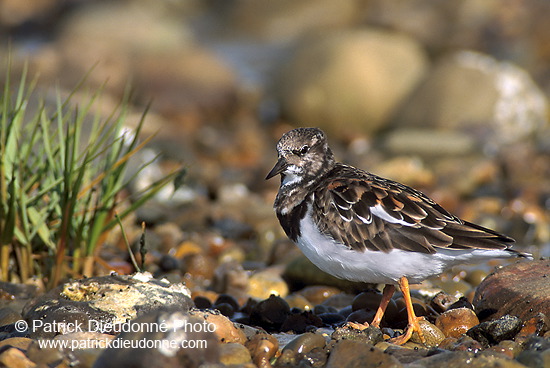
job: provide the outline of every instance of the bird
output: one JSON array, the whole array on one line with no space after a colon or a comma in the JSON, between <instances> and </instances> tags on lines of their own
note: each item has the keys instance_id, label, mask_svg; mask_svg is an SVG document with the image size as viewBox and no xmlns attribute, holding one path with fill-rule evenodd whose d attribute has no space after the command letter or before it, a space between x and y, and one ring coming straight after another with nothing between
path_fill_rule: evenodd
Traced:
<instances>
[{"instance_id":1,"label":"bird","mask_svg":"<svg viewBox=\"0 0 550 368\"><path fill-rule=\"evenodd\" d=\"M438 275L456 264L480 262L495 258L522 257L531 259L530 255L511 249L514 239L487 228L461 219L453 215L423 193L404 184L378 176L367 171L336 161L324 132L318 128L296 128L285 133L277 143L278 160L266 177L266 181L280 174L280 186L274 202L274 210L285 233L301 250L310 261L323 271L341 279L384 285L381 302L370 325L379 327L386 308L398 286L402 293L406 306L408 323L402 335L394 338L390 342L401 345L408 341L414 332L418 332L421 342L425 342L419 321L414 312L409 287L409 283L419 283L428 277ZM369 324L359 325L355 323L351 326L364 330Z\"/></svg>"}]
</instances>

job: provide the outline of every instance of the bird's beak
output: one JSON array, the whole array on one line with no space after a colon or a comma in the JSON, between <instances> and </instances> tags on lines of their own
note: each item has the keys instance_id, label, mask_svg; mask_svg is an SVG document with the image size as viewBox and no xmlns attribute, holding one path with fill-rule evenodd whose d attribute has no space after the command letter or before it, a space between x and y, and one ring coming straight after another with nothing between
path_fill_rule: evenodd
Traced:
<instances>
[{"instance_id":1,"label":"bird's beak","mask_svg":"<svg viewBox=\"0 0 550 368\"><path fill-rule=\"evenodd\" d=\"M279 158L277 162L270 172L266 176L265 180L267 180L283 172L287 167L287 163L285 159L281 157L282 158Z\"/></svg>"}]
</instances>

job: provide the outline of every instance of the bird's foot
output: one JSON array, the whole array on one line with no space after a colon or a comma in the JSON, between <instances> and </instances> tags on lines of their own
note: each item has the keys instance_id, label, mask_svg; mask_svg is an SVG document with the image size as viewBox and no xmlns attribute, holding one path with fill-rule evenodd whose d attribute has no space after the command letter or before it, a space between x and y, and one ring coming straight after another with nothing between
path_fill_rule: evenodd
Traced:
<instances>
[{"instance_id":1,"label":"bird's foot","mask_svg":"<svg viewBox=\"0 0 550 368\"><path fill-rule=\"evenodd\" d=\"M362 331L368 328L369 326L369 324L367 322L363 323L351 322L347 322L347 324L346 325L351 328L354 329L361 331Z\"/></svg>"},{"instance_id":2,"label":"bird's foot","mask_svg":"<svg viewBox=\"0 0 550 368\"><path fill-rule=\"evenodd\" d=\"M421 329L419 321L425 319L422 317L415 317L414 321L410 321L406 329L404 334L394 338L390 339L389 342L398 345L402 345L409 341L415 331L417 333L421 343L425 345L426 341Z\"/></svg>"}]
</instances>

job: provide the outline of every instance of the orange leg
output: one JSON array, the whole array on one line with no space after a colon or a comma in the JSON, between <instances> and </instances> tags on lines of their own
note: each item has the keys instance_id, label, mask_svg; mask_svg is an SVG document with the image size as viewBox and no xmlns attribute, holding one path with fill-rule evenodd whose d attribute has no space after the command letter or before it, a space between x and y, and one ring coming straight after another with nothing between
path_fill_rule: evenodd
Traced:
<instances>
[{"instance_id":1,"label":"orange leg","mask_svg":"<svg viewBox=\"0 0 550 368\"><path fill-rule=\"evenodd\" d=\"M402 277L398 282L400 289L403 294L405 301L408 317L408 325L406 329L404 334L391 340L392 343L396 344L401 345L408 341L411 337L415 330L418 334L422 343L426 343L418 321L419 319L415 315L410 294L409 283L407 277Z\"/></svg>"},{"instance_id":2,"label":"orange leg","mask_svg":"<svg viewBox=\"0 0 550 368\"><path fill-rule=\"evenodd\" d=\"M395 286L390 284L386 284L384 288L382 298L379 306L373 320L370 325L379 328L380 323L383 316L391 298L395 291ZM369 324L365 322L366 323L361 324L353 322L348 322L348 325L355 329L363 330L369 326Z\"/></svg>"},{"instance_id":3,"label":"orange leg","mask_svg":"<svg viewBox=\"0 0 550 368\"><path fill-rule=\"evenodd\" d=\"M390 284L388 284L384 287L382 299L375 315L372 322L371 321L371 325L375 327L379 327L381 320L383 317L390 300L393 295L395 291L395 286Z\"/></svg>"}]
</instances>

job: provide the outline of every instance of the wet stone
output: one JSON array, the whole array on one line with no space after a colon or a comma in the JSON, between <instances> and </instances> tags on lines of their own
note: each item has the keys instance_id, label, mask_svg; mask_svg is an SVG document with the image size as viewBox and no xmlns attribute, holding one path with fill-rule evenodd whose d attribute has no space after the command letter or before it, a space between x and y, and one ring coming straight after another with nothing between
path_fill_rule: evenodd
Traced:
<instances>
[{"instance_id":1,"label":"wet stone","mask_svg":"<svg viewBox=\"0 0 550 368\"><path fill-rule=\"evenodd\" d=\"M418 322L423 333L425 340L424 345L428 347L434 347L438 346L441 341L446 337L441 330L433 324L423 319ZM417 332L415 331L411 337L410 341L414 342L421 343L420 337L419 337Z\"/></svg>"},{"instance_id":2,"label":"wet stone","mask_svg":"<svg viewBox=\"0 0 550 368\"><path fill-rule=\"evenodd\" d=\"M447 311L450 307L452 305L459 300L457 297L448 294L442 291L440 292L434 296L430 302L430 306L435 310L440 313Z\"/></svg>"},{"instance_id":3,"label":"wet stone","mask_svg":"<svg viewBox=\"0 0 550 368\"><path fill-rule=\"evenodd\" d=\"M309 330L319 327L323 327L323 322L321 318L310 311L302 311L304 312L290 314L285 320L280 329L281 331L286 332L291 331L295 333L303 333Z\"/></svg>"},{"instance_id":4,"label":"wet stone","mask_svg":"<svg viewBox=\"0 0 550 368\"><path fill-rule=\"evenodd\" d=\"M277 360L277 365L295 365L308 353L314 349L320 349L324 347L326 343L325 338L319 334L311 333L304 333L295 338L285 346L281 353L281 356Z\"/></svg>"},{"instance_id":5,"label":"wet stone","mask_svg":"<svg viewBox=\"0 0 550 368\"><path fill-rule=\"evenodd\" d=\"M471 309L465 308L449 309L437 317L435 324L444 334L447 337L459 337L473 327L479 324L479 321L476 315Z\"/></svg>"},{"instance_id":6,"label":"wet stone","mask_svg":"<svg viewBox=\"0 0 550 368\"><path fill-rule=\"evenodd\" d=\"M507 314L514 315L526 321L540 313L550 316L550 260L532 261L519 262L502 268L487 277L477 288L473 302L480 320L497 319Z\"/></svg>"},{"instance_id":7,"label":"wet stone","mask_svg":"<svg viewBox=\"0 0 550 368\"><path fill-rule=\"evenodd\" d=\"M276 338L271 335L264 333L260 333L251 337L251 338L245 345L248 349L252 357L253 362L259 367L270 367L270 361L275 355L277 353L279 344Z\"/></svg>"},{"instance_id":8,"label":"wet stone","mask_svg":"<svg viewBox=\"0 0 550 368\"><path fill-rule=\"evenodd\" d=\"M188 312L190 316L198 318L210 324L212 324L214 332L219 341L223 343L229 343L233 342L242 344L246 341L246 337L243 331L234 323L225 316L215 311L208 311L192 310Z\"/></svg>"},{"instance_id":9,"label":"wet stone","mask_svg":"<svg viewBox=\"0 0 550 368\"><path fill-rule=\"evenodd\" d=\"M113 275L109 276L94 277L67 283L59 286L28 304L23 311L23 315L30 327L31 337L51 338L58 334L62 334L92 330L104 333L117 334L121 326L128 321L152 311L164 308L174 307L186 312L192 305L189 290L182 284L171 284L165 280L157 280L147 273L138 273L132 276Z\"/></svg>"},{"instance_id":10,"label":"wet stone","mask_svg":"<svg viewBox=\"0 0 550 368\"><path fill-rule=\"evenodd\" d=\"M328 368L345 367L360 367L364 368L377 367L382 367L395 368L402 367L402 365L397 359L390 355L385 353L381 350L376 348L370 344L366 344L362 342L350 340L339 340L331 351L329 357L326 367Z\"/></svg>"},{"instance_id":11,"label":"wet stone","mask_svg":"<svg viewBox=\"0 0 550 368\"><path fill-rule=\"evenodd\" d=\"M331 337L332 339L337 341L342 340L351 340L358 341L364 343L368 343L374 345L383 340L382 333L380 329L370 326L362 330L359 330L345 325L341 327L336 328Z\"/></svg>"},{"instance_id":12,"label":"wet stone","mask_svg":"<svg viewBox=\"0 0 550 368\"><path fill-rule=\"evenodd\" d=\"M249 351L246 347L241 344L237 343L228 343L220 345L220 362L226 365L238 365L253 362Z\"/></svg>"},{"instance_id":13,"label":"wet stone","mask_svg":"<svg viewBox=\"0 0 550 368\"><path fill-rule=\"evenodd\" d=\"M297 293L303 296L314 305L318 305L325 302L328 299L334 296L341 294L341 290L335 287L323 286L309 286L301 290Z\"/></svg>"},{"instance_id":14,"label":"wet stone","mask_svg":"<svg viewBox=\"0 0 550 368\"><path fill-rule=\"evenodd\" d=\"M470 329L467 333L467 335L480 342L484 347L488 347L497 344L502 341L513 339L522 327L522 321L518 317L507 315L497 320L484 322Z\"/></svg>"},{"instance_id":15,"label":"wet stone","mask_svg":"<svg viewBox=\"0 0 550 368\"><path fill-rule=\"evenodd\" d=\"M250 315L250 324L262 327L269 331L279 330L282 325L290 313L290 308L287 302L283 299L272 294L269 298L260 302L252 308Z\"/></svg>"}]
</instances>

